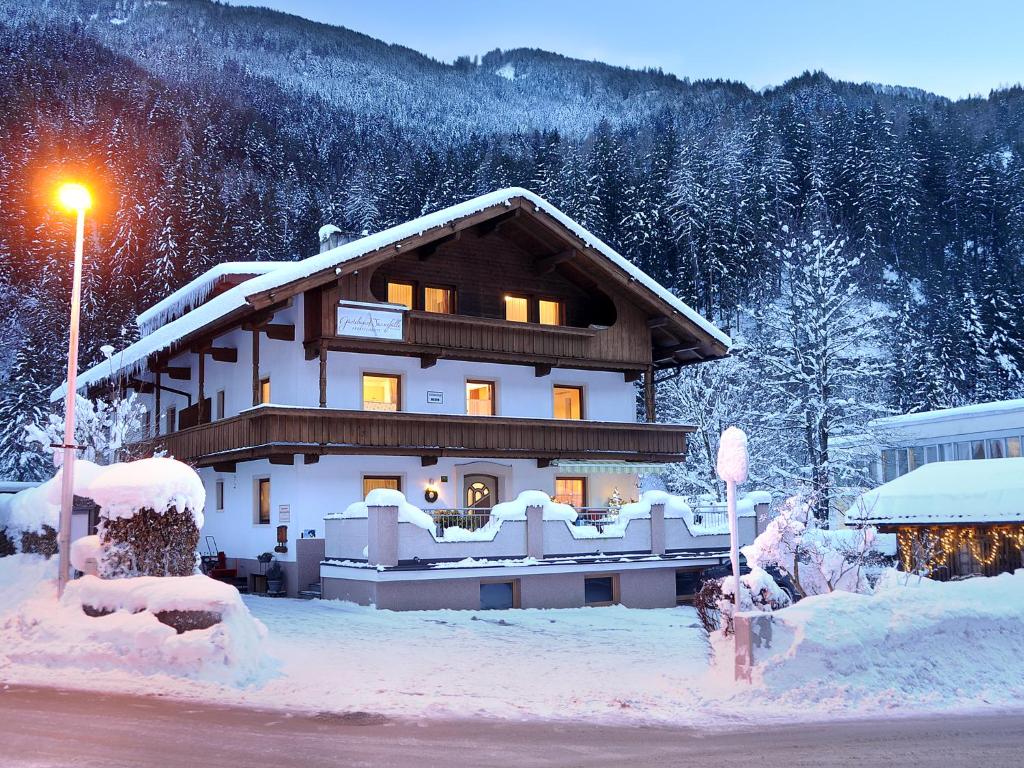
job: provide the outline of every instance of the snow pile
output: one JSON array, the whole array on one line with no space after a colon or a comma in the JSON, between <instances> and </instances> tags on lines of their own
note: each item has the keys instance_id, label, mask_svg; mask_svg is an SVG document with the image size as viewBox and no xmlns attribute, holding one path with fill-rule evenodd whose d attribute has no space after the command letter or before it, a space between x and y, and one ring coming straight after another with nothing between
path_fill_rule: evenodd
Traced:
<instances>
[{"instance_id":1,"label":"snow pile","mask_svg":"<svg viewBox=\"0 0 1024 768\"><path fill-rule=\"evenodd\" d=\"M747 436L743 431L735 427L730 427L721 434L716 467L718 476L723 481L738 484L745 482L748 474L748 463Z\"/></svg>"},{"instance_id":2,"label":"snow pile","mask_svg":"<svg viewBox=\"0 0 1024 768\"><path fill-rule=\"evenodd\" d=\"M325 516L325 520L355 518L364 518L368 516L367 507L372 506L398 507L398 522L406 522L431 531L435 528L433 519L428 513L408 502L403 493L394 489L379 488L371 490L364 501L351 503L342 513L329 513Z\"/></svg>"},{"instance_id":3,"label":"snow pile","mask_svg":"<svg viewBox=\"0 0 1024 768\"><path fill-rule=\"evenodd\" d=\"M70 551L70 561L73 568L80 572L94 575L103 556L103 549L98 535L88 535L77 539L72 543Z\"/></svg>"},{"instance_id":4,"label":"snow pile","mask_svg":"<svg viewBox=\"0 0 1024 768\"><path fill-rule=\"evenodd\" d=\"M892 572L882 579L873 596L839 592L811 597L774 614L772 649L755 649L754 694L766 704L791 706L799 710L839 707L845 709L878 708L900 710L993 704L1018 705L1024 694L1024 672L1020 663L1024 650L1024 569L1012 574L955 582L939 583Z\"/></svg>"},{"instance_id":5,"label":"snow pile","mask_svg":"<svg viewBox=\"0 0 1024 768\"><path fill-rule=\"evenodd\" d=\"M174 459L157 457L116 464L101 469L80 493L92 499L100 507L103 518L112 519L132 517L142 509L151 509L161 515L172 508L182 511L188 508L192 513L198 529L204 524L205 488L197 473L191 467Z\"/></svg>"},{"instance_id":6,"label":"snow pile","mask_svg":"<svg viewBox=\"0 0 1024 768\"><path fill-rule=\"evenodd\" d=\"M527 490L520 493L515 500L500 503L493 506L490 511L492 519L525 520L527 507L538 506L543 509L543 520L561 520L573 522L577 519L577 512L571 505L555 502L545 492L536 490Z\"/></svg>"},{"instance_id":7,"label":"snow pile","mask_svg":"<svg viewBox=\"0 0 1024 768\"><path fill-rule=\"evenodd\" d=\"M66 672L125 673L133 680L144 674L159 679L182 678L240 685L261 681L272 669L264 647L266 628L252 617L234 588L203 576L102 580L90 575L69 583L61 601L56 601L56 562L24 554L0 559L0 579L5 587L0 598L0 667L21 666L54 673L58 682ZM222 621L208 628L177 633L175 629L159 621L156 614L165 611L206 611L219 614ZM82 606L113 612L99 616L88 616Z\"/></svg>"}]
</instances>

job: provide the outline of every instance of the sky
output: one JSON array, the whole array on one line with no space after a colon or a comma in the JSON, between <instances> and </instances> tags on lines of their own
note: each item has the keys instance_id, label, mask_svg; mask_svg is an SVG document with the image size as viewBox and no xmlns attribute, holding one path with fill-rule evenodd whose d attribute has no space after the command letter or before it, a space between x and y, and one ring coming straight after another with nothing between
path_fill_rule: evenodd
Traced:
<instances>
[{"instance_id":1,"label":"sky","mask_svg":"<svg viewBox=\"0 0 1024 768\"><path fill-rule=\"evenodd\" d=\"M658 67L682 77L734 79L758 89L782 83L806 70L823 70L836 79L913 86L956 99L1024 81L1024 46L1019 35L1024 27L1024 0L706 0L517 0L510 2L472 0L228 0L234 5L261 5L362 32L386 42L404 45L443 61L500 48L535 47L573 57L632 67Z\"/></svg>"}]
</instances>

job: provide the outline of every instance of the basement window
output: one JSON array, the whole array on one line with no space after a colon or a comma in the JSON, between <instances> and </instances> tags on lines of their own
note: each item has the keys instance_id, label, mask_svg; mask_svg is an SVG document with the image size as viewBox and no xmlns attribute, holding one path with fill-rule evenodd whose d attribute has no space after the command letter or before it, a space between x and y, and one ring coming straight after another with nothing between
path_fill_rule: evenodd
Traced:
<instances>
[{"instance_id":1,"label":"basement window","mask_svg":"<svg viewBox=\"0 0 1024 768\"><path fill-rule=\"evenodd\" d=\"M584 577L585 602L586 606L606 606L616 604L618 600L618 580L616 575L604 576Z\"/></svg>"}]
</instances>

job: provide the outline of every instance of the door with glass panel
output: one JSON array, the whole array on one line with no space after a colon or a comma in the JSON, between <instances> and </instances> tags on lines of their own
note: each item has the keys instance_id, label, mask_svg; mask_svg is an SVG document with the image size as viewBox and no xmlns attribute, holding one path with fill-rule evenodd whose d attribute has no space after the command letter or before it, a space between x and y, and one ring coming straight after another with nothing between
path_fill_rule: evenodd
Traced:
<instances>
[{"instance_id":1,"label":"door with glass panel","mask_svg":"<svg viewBox=\"0 0 1024 768\"><path fill-rule=\"evenodd\" d=\"M464 506L468 509L485 511L490 509L494 504L498 503L498 479L494 476L479 474L469 474L463 478Z\"/></svg>"}]
</instances>

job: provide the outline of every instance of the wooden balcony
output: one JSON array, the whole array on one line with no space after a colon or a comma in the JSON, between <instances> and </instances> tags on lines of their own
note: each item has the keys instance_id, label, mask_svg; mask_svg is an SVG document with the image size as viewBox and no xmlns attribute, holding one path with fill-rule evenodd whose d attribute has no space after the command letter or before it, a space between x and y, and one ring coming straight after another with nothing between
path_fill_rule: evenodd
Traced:
<instances>
[{"instance_id":1,"label":"wooden balcony","mask_svg":"<svg viewBox=\"0 0 1024 768\"><path fill-rule=\"evenodd\" d=\"M557 459L657 461L682 461L686 452L686 435L694 428L680 425L646 424L413 413L389 413L267 405L253 408L235 417L199 425L160 438L159 442L172 456L203 466L267 458L274 463L292 463L298 454L311 461L324 454L421 456L426 464L442 456L461 456L485 458L531 458L542 462Z\"/></svg>"},{"instance_id":2,"label":"wooden balcony","mask_svg":"<svg viewBox=\"0 0 1024 768\"><path fill-rule=\"evenodd\" d=\"M536 323L514 322L501 319L432 313L421 311L406 311L404 316L402 341L329 335L322 340L307 340L307 349L312 353L318 343L322 343L329 350L418 356L431 359L451 358L484 362L512 363L598 369L643 370L650 362L650 349L638 344L620 328L609 329L541 325Z\"/></svg>"}]
</instances>

